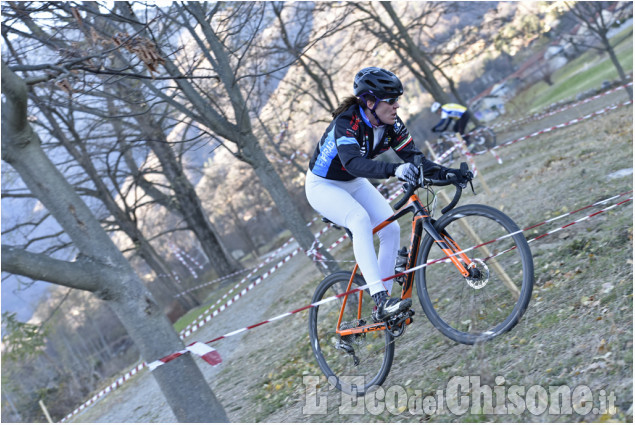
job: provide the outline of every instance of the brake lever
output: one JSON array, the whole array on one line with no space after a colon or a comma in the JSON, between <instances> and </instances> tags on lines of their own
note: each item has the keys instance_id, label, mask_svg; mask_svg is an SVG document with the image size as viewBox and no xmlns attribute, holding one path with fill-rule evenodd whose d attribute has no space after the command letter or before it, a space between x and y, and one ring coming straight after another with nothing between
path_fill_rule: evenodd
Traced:
<instances>
[{"instance_id":1,"label":"brake lever","mask_svg":"<svg viewBox=\"0 0 635 425\"><path fill-rule=\"evenodd\" d=\"M472 191L475 196L476 194L476 193L473 186L472 180L469 180L469 183Z\"/></svg>"}]
</instances>

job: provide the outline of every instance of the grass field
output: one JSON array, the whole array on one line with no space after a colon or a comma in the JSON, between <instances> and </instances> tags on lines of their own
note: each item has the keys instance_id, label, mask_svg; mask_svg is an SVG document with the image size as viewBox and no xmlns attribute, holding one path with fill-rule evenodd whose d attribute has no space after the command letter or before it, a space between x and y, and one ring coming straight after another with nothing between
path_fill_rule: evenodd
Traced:
<instances>
[{"instance_id":1,"label":"grass field","mask_svg":"<svg viewBox=\"0 0 635 425\"><path fill-rule=\"evenodd\" d=\"M618 78L617 70L606 53L602 54L595 50L591 49L572 61L564 67L556 71L552 76L553 85L549 86L546 82L540 81L522 92L513 100L515 104L524 105L523 113L529 115L541 110L554 103L566 100L573 100L577 94L593 89L599 89L604 81L612 81ZM614 36L613 40L619 41L614 48L625 73L633 72L633 36L631 27Z\"/></svg>"}]
</instances>

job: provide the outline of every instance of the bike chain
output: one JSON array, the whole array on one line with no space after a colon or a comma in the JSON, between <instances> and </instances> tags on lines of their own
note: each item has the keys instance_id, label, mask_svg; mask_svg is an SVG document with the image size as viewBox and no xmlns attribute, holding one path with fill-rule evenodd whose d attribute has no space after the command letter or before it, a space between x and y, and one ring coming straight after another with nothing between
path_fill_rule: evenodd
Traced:
<instances>
[{"instance_id":1,"label":"bike chain","mask_svg":"<svg viewBox=\"0 0 635 425\"><path fill-rule=\"evenodd\" d=\"M386 332L389 332L393 337L392 341L388 344L386 344L379 348L375 350L369 352L365 355L359 358L359 360L364 360L369 357L373 354L390 345L394 344L399 336L404 336L406 326L410 326L404 323L400 326L403 326L402 330L400 334L396 336L387 329L386 328ZM372 323L372 317L364 317L359 320L363 320L370 319ZM339 329L342 329L343 324L341 324ZM334 335L339 336L337 333L333 332ZM361 346L361 343L355 343ZM348 324L352 322L344 322Z\"/></svg>"}]
</instances>

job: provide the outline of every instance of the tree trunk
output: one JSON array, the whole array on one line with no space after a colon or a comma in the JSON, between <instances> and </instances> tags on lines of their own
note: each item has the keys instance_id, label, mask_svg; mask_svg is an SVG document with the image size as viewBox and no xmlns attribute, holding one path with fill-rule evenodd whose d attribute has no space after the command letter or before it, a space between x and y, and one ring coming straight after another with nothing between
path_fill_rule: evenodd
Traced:
<instances>
[{"instance_id":1,"label":"tree trunk","mask_svg":"<svg viewBox=\"0 0 635 425\"><path fill-rule=\"evenodd\" d=\"M226 117L225 111L220 112L214 109L207 100L200 94L195 86L182 77L179 67L162 54L165 61L163 64L169 75L173 76L182 93L191 104L187 106L172 102L172 105L188 116L192 117L221 137L235 144L239 152L234 155L253 167L263 186L269 193L287 222L289 229L305 252L316 248L315 240L289 194L280 177L262 150L252 129L247 103L243 98L240 86L237 82L229 53L208 21L201 4L193 1L184 6L200 26L200 30L209 46L201 45L204 55L214 66L233 110L237 123L230 122ZM325 261L314 263L323 274L328 274L338 270L337 264L331 255L323 249L319 252ZM143 32L144 28L138 21L129 5L120 4L119 9L122 15L128 17L138 31ZM143 82L158 95L167 101L172 101L148 82ZM192 36L202 43L197 31L188 28Z\"/></svg>"},{"instance_id":2,"label":"tree trunk","mask_svg":"<svg viewBox=\"0 0 635 425\"><path fill-rule=\"evenodd\" d=\"M411 58L418 66L423 73L423 75L428 84L427 88L431 95L437 100L442 103L446 103L448 99L443 89L434 76L433 70L427 65L425 56L416 45L410 36L395 12L390 2L381 2L382 5L395 25L400 37L406 42L407 48Z\"/></svg>"},{"instance_id":3,"label":"tree trunk","mask_svg":"<svg viewBox=\"0 0 635 425\"><path fill-rule=\"evenodd\" d=\"M258 259L260 254L257 246L249 232L246 229L245 225L242 220L238 213L234 207L231 200L227 200L226 204L230 211L232 215L232 219L235 225L236 230L238 231L254 256L254 259Z\"/></svg>"},{"instance_id":4,"label":"tree trunk","mask_svg":"<svg viewBox=\"0 0 635 425\"><path fill-rule=\"evenodd\" d=\"M53 129L54 134L69 153L79 164L94 184L99 198L118 223L119 227L130 239L141 257L157 276L159 282L163 284L169 294L173 296L184 291L183 287L173 278L170 269L142 233L138 226L136 221L130 218L129 209L123 210L113 196L94 165L90 155L82 144L81 139L75 132L74 128L69 129L71 133L76 135L74 143L67 137L60 127L51 110L36 98L36 103L47 118ZM199 306L200 302L189 293L182 297L178 297L178 300L186 310ZM125 205L126 199L120 200Z\"/></svg>"},{"instance_id":5,"label":"tree trunk","mask_svg":"<svg viewBox=\"0 0 635 425\"><path fill-rule=\"evenodd\" d=\"M318 250L315 238L306 224L280 177L275 170L272 164L268 161L257 140L252 134L244 138L244 153L246 158L253 167L255 173L274 201L279 211L284 217L289 228L300 246L306 252L312 249L318 251L323 261L315 261L315 264L322 273L326 275L334 272L338 270L337 264L333 257L323 248Z\"/></svg>"},{"instance_id":6,"label":"tree trunk","mask_svg":"<svg viewBox=\"0 0 635 425\"><path fill-rule=\"evenodd\" d=\"M170 183L178 203L176 207L185 220L189 228L194 232L211 264L220 277L225 276L242 269L241 265L231 256L214 229L205 213L200 200L193 186L187 178L176 158L173 150L159 125L150 118L144 115L138 115L136 119L147 138L146 142L155 154L161 164L165 177Z\"/></svg>"},{"instance_id":7,"label":"tree trunk","mask_svg":"<svg viewBox=\"0 0 635 425\"><path fill-rule=\"evenodd\" d=\"M68 262L2 245L2 270L71 287L88 290L107 302L137 345L144 359L151 362L185 347L148 290L144 286L122 254L110 239L90 210L43 152L40 140L27 120L27 90L25 82L12 72L3 60L1 73L3 98L2 119L2 158L16 170L32 193L51 213L73 242L80 255L76 261ZM179 422L226 422L228 418L191 356L184 355L152 372L176 417Z\"/></svg>"},{"instance_id":8,"label":"tree trunk","mask_svg":"<svg viewBox=\"0 0 635 425\"><path fill-rule=\"evenodd\" d=\"M605 48L608 53L611 60L618 73L620 80L622 84L626 84L628 82L626 76L617 56L613 48L610 43L610 41L605 34L602 38L602 43L604 44ZM633 101L633 93L632 86L627 86L625 89L628 95L630 100Z\"/></svg>"}]
</instances>

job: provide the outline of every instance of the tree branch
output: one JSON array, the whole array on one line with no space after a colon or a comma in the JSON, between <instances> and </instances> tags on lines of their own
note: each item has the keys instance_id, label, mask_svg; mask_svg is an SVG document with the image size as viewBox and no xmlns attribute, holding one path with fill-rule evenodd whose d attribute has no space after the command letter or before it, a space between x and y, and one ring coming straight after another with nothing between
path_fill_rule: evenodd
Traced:
<instances>
[{"instance_id":1,"label":"tree branch","mask_svg":"<svg viewBox=\"0 0 635 425\"><path fill-rule=\"evenodd\" d=\"M17 274L35 279L49 282L72 288L95 292L100 289L102 276L111 274L116 271L112 268L98 263L85 260L70 262L54 259L42 254L33 253L14 246L2 245L1 250L2 259L1 270L5 272Z\"/></svg>"}]
</instances>

